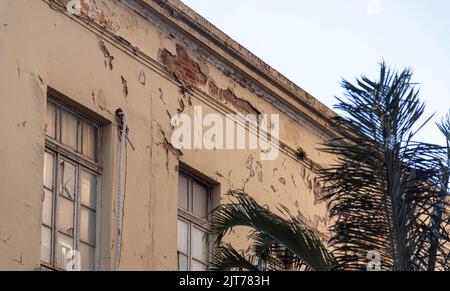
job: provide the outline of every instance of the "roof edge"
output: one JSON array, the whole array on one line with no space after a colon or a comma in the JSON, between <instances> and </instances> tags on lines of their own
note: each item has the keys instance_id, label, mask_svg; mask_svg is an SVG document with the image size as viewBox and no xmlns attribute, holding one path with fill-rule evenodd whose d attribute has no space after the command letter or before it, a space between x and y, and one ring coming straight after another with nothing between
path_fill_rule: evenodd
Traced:
<instances>
[{"instance_id":1,"label":"roof edge","mask_svg":"<svg viewBox=\"0 0 450 291\"><path fill-rule=\"evenodd\" d=\"M160 7L159 12L176 21L180 21L216 45L236 59L245 66L249 67L265 79L288 95L293 101L298 103L309 110L317 117L323 120L328 125L331 123L331 118L338 116L335 112L278 71L265 62L229 36L203 17L181 1L179 0L138 0L146 3L151 6L155 7L155 4ZM334 132L327 126L324 128L322 124L323 128L330 133Z\"/></svg>"}]
</instances>

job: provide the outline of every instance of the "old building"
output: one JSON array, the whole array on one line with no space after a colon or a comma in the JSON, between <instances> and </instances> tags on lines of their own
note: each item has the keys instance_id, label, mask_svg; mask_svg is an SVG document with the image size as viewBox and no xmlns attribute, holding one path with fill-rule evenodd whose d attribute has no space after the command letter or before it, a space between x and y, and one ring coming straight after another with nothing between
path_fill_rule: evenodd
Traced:
<instances>
[{"instance_id":1,"label":"old building","mask_svg":"<svg viewBox=\"0 0 450 291\"><path fill-rule=\"evenodd\" d=\"M118 260L120 270L149 270L206 269L211 250L201 238L208 227L206 211L219 203L227 203L227 189L243 189L268 206L286 205L307 225L326 238L328 223L326 206L319 202L323 187L318 181L314 170L332 159L317 150L318 144L334 135L329 128L329 120L333 113L317 100L252 54L178 0L8 0L0 2L0 85L2 96L0 111L0 181L0 270L66 269L68 251L80 251L82 270L113 270ZM180 113L199 123L204 134L212 124L201 117L225 117L231 114L266 114L279 118L268 123L267 132L279 127L279 139L272 135L269 142L279 153L272 158L264 158L261 148L250 147L252 137L261 132L250 125L242 127L249 138L242 146L228 146L237 141L226 139L227 146L198 144L181 149L173 144L173 134L181 124L174 122ZM246 238L237 232L231 239L237 244L245 244ZM127 137L123 139L125 117L123 113L127 116ZM189 129L195 134L196 124Z\"/></svg>"}]
</instances>

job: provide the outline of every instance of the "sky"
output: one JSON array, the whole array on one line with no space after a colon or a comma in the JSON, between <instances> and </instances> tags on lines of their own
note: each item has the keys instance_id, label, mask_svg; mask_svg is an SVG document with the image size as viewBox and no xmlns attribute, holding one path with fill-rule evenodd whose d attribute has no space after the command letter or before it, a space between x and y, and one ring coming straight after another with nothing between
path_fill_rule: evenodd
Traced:
<instances>
[{"instance_id":1,"label":"sky","mask_svg":"<svg viewBox=\"0 0 450 291\"><path fill-rule=\"evenodd\" d=\"M435 112L435 118L423 130L418 139L426 142L444 144L444 139L434 124L450 111L450 1L445 0L269 0L181 0L186 4L257 56L332 109L336 102L335 96L340 97L343 93L339 83L343 77L351 82L361 75L376 78L379 70L379 64L383 59L390 66L399 70L410 66L414 71L414 82L419 83L422 98L427 106L427 117Z\"/></svg>"}]
</instances>

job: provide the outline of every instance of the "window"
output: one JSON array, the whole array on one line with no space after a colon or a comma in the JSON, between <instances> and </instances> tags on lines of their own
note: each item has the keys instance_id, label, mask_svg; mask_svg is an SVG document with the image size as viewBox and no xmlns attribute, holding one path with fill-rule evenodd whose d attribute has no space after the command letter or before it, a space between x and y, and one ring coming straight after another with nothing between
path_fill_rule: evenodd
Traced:
<instances>
[{"instance_id":1,"label":"window","mask_svg":"<svg viewBox=\"0 0 450 291\"><path fill-rule=\"evenodd\" d=\"M180 173L179 178L178 211L179 215L177 228L178 232L177 242L178 248L178 267L179 271L207 271L210 251L208 243L205 239L205 235L208 231L208 215L210 204L210 199L211 189L207 184L184 173Z\"/></svg>"},{"instance_id":2,"label":"window","mask_svg":"<svg viewBox=\"0 0 450 291\"><path fill-rule=\"evenodd\" d=\"M68 252L75 250L80 252L80 262L82 270L94 270L96 265L98 197L101 171L98 160L100 133L100 127L88 118L55 101L48 100L47 107L45 131L46 137L44 159L43 189L44 195L43 199L41 243L41 261L43 265L56 270L66 270Z\"/></svg>"}]
</instances>

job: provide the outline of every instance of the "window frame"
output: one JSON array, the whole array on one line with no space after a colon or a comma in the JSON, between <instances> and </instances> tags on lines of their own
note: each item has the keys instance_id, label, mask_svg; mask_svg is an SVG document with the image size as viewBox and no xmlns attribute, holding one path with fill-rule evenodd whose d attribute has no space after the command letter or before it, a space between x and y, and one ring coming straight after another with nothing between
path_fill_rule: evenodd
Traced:
<instances>
[{"instance_id":1,"label":"window frame","mask_svg":"<svg viewBox=\"0 0 450 291\"><path fill-rule=\"evenodd\" d=\"M47 99L47 103L51 103L56 107L55 112L55 120L56 124L55 131L55 139L44 132L45 138L45 145L70 156L77 162L85 164L96 171L103 171L101 159L102 153L102 127L100 123L94 119L74 108L56 99L51 94ZM80 121L88 123L96 129L97 136L95 142L97 144L95 151L96 160L93 160L82 154L82 143L83 136L81 131L77 132L77 146L81 151L74 150L68 146L63 144L61 140L61 127L62 109L72 114ZM77 126L82 128L82 123Z\"/></svg>"},{"instance_id":2,"label":"window frame","mask_svg":"<svg viewBox=\"0 0 450 291\"><path fill-rule=\"evenodd\" d=\"M73 250L78 250L81 243L94 247L94 270L99 270L99 259L101 204L101 182L103 169L101 165L102 131L102 127L100 123L96 121L75 109L55 99L50 94L46 101L55 107L55 129L54 137L48 135L44 131L45 140L44 153L53 155L53 190L43 185L43 191L47 190L52 193L52 202L51 206L52 214L50 227L41 220L41 226L51 230L50 253L50 264L44 261L40 257L40 262L42 267L53 270L64 271L58 264L56 256L57 250L57 234L68 235L58 230L57 221L59 214L58 203L59 199L65 199L59 192L61 184L61 171L60 167L62 161L67 161L75 166L75 180L74 214L73 218L74 228L72 237L73 241ZM83 170L84 171L96 177L96 184L95 189L96 193L95 226L95 247L88 242L83 242L80 237L81 217L81 210L83 206L81 202L81 191L80 178ZM61 117L63 109L77 118L77 123L78 129L82 128L84 123L88 123L96 129L95 148L95 161L83 155L82 143L83 135L81 129L77 131L77 151L61 143ZM95 211L89 207L85 208Z\"/></svg>"},{"instance_id":3,"label":"window frame","mask_svg":"<svg viewBox=\"0 0 450 291\"><path fill-rule=\"evenodd\" d=\"M203 180L183 169L180 169L178 177L183 176L187 179L188 194L188 210L185 209L177 205L178 209L177 222L177 237L178 235L178 219L188 225L188 255L179 251L177 245L177 268L179 271L179 254L187 256L188 264L188 271L192 271L192 262L195 261L203 265L206 265L206 270L208 271L210 266L209 261L212 255L212 244L206 241L207 247L207 258L206 263L193 258L192 239L192 233L194 227L208 234L211 228L210 223L210 213L212 205L212 200L213 186ZM199 217L193 213L193 186L194 182L205 188L207 197L207 215L204 219Z\"/></svg>"}]
</instances>

